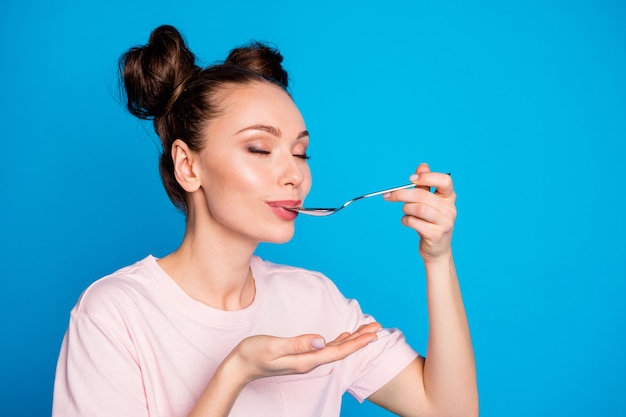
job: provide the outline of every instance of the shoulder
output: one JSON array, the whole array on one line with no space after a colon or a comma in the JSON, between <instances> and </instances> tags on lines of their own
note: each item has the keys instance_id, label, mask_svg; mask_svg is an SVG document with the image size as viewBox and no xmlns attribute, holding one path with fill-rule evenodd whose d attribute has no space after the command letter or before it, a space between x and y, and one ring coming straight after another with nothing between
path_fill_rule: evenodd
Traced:
<instances>
[{"instance_id":1,"label":"shoulder","mask_svg":"<svg viewBox=\"0 0 626 417\"><path fill-rule=\"evenodd\" d=\"M156 261L153 257L149 256L142 260L118 270L92 283L80 296L73 312L76 314L83 314L92 316L111 315L112 313L131 308L136 304L138 300L144 298L149 290L150 272L150 264Z\"/></svg>"}]
</instances>

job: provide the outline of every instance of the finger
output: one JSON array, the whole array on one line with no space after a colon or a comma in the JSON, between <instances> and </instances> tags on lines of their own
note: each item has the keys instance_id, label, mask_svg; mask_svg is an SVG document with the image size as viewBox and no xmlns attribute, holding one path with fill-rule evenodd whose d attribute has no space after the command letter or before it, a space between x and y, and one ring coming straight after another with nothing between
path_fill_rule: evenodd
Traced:
<instances>
[{"instance_id":1,"label":"finger","mask_svg":"<svg viewBox=\"0 0 626 417\"><path fill-rule=\"evenodd\" d=\"M351 341L362 336L369 336L378 332L382 327L379 323L375 322L362 325L354 332L352 333L343 332L341 335L331 342L328 343L328 345L337 345L346 342Z\"/></svg>"},{"instance_id":2,"label":"finger","mask_svg":"<svg viewBox=\"0 0 626 417\"><path fill-rule=\"evenodd\" d=\"M336 342L328 343L324 349L310 354L315 357L314 361L322 361L322 363L327 363L343 359L361 349L374 341L378 339L376 333L367 333L358 335L344 340L338 343Z\"/></svg>"},{"instance_id":3,"label":"finger","mask_svg":"<svg viewBox=\"0 0 626 417\"><path fill-rule=\"evenodd\" d=\"M341 341L354 339L362 335L376 333L383 327L377 322L370 322L372 323L367 323L360 326L351 334L346 338Z\"/></svg>"},{"instance_id":4,"label":"finger","mask_svg":"<svg viewBox=\"0 0 626 417\"><path fill-rule=\"evenodd\" d=\"M415 174L412 174L409 178L412 183L415 184L415 188L406 188L386 193L382 196L389 201L417 201L413 197L417 196L419 191L426 191L430 193L431 189L434 189L434 195L450 198L455 196L453 184L450 174L431 172L426 164L421 164L417 169Z\"/></svg>"},{"instance_id":5,"label":"finger","mask_svg":"<svg viewBox=\"0 0 626 417\"><path fill-rule=\"evenodd\" d=\"M428 186L424 187L420 187L404 189L395 191L391 193L386 198L387 201L396 202L414 203L421 202L433 205L437 205L439 200L441 196L437 196L431 192Z\"/></svg>"},{"instance_id":6,"label":"finger","mask_svg":"<svg viewBox=\"0 0 626 417\"><path fill-rule=\"evenodd\" d=\"M447 227L442 227L442 226L414 216L403 216L401 220L403 225L413 229L418 233L421 238L430 241L440 241L445 236L449 236L453 230L453 226Z\"/></svg>"},{"instance_id":7,"label":"finger","mask_svg":"<svg viewBox=\"0 0 626 417\"><path fill-rule=\"evenodd\" d=\"M422 163L417 167L416 172L418 174L426 172L430 172L430 169L427 163Z\"/></svg>"},{"instance_id":8,"label":"finger","mask_svg":"<svg viewBox=\"0 0 626 417\"><path fill-rule=\"evenodd\" d=\"M391 201L404 202L403 209L404 214L421 218L433 223L440 223L444 224L451 219L453 223L456 218L456 204L455 206L456 197L454 193L449 197L445 197L422 190L411 189L398 191L406 191L402 193L398 192L388 200Z\"/></svg>"},{"instance_id":9,"label":"finger","mask_svg":"<svg viewBox=\"0 0 626 417\"><path fill-rule=\"evenodd\" d=\"M453 181L452 180L451 175L437 172L424 172L413 174L409 179L417 186L424 186L435 189L435 194L447 197L452 196L454 193Z\"/></svg>"},{"instance_id":10,"label":"finger","mask_svg":"<svg viewBox=\"0 0 626 417\"><path fill-rule=\"evenodd\" d=\"M342 355L345 357L368 345L370 343L378 339L377 333L373 332L368 332L361 334L353 334L353 336L345 340L340 343L331 345L327 345L327 349L334 349L338 355Z\"/></svg>"},{"instance_id":11,"label":"finger","mask_svg":"<svg viewBox=\"0 0 626 417\"><path fill-rule=\"evenodd\" d=\"M416 179L419 178L419 175L425 173L430 172L430 169L427 163L421 163L417 168L415 174L410 177L411 182L415 183L414 178ZM416 188L422 189L428 191L431 189L427 186L417 186L417 184L416 183Z\"/></svg>"},{"instance_id":12,"label":"finger","mask_svg":"<svg viewBox=\"0 0 626 417\"><path fill-rule=\"evenodd\" d=\"M329 343L334 343L343 341L344 340L345 340L351 336L351 333L347 332L343 332L336 338L331 342Z\"/></svg>"},{"instance_id":13,"label":"finger","mask_svg":"<svg viewBox=\"0 0 626 417\"><path fill-rule=\"evenodd\" d=\"M439 225L445 228L450 227L454 224L456 217L456 207L453 205L444 205L440 204L434 205L422 202L415 203L405 203L402 208L405 215L415 217L427 221L427 222Z\"/></svg>"},{"instance_id":14,"label":"finger","mask_svg":"<svg viewBox=\"0 0 626 417\"><path fill-rule=\"evenodd\" d=\"M282 373L305 373L321 365L341 360L363 348L373 341L377 339L376 333L369 333L369 332L353 338L347 339L337 344L328 343L324 349L316 350L295 354L288 354L276 359L280 362L280 368L286 371Z\"/></svg>"},{"instance_id":15,"label":"finger","mask_svg":"<svg viewBox=\"0 0 626 417\"><path fill-rule=\"evenodd\" d=\"M287 354L296 354L306 353L325 348L327 344L322 336L313 334L306 334L288 339L282 339L289 341L289 349ZM336 344L355 339L362 335L365 335L377 332L381 327L380 323L375 322L362 325L354 333L344 332L337 337L332 343Z\"/></svg>"},{"instance_id":16,"label":"finger","mask_svg":"<svg viewBox=\"0 0 626 417\"><path fill-rule=\"evenodd\" d=\"M380 323L376 322L371 322L362 325L353 333L356 334L362 334L367 333L378 332L382 327Z\"/></svg>"},{"instance_id":17,"label":"finger","mask_svg":"<svg viewBox=\"0 0 626 417\"><path fill-rule=\"evenodd\" d=\"M325 348L326 342L322 336L313 334L305 334L293 338L283 339L277 338L275 343L285 343L287 347L281 347L277 346L277 356L290 355L294 355L311 352Z\"/></svg>"}]
</instances>

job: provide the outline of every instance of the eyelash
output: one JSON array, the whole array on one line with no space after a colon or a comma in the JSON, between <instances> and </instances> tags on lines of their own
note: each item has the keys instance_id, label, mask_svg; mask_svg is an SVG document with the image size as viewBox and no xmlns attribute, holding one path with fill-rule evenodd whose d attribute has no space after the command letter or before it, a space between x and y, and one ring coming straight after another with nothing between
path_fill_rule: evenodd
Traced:
<instances>
[{"instance_id":1,"label":"eyelash","mask_svg":"<svg viewBox=\"0 0 626 417\"><path fill-rule=\"evenodd\" d=\"M265 155L269 155L270 153L269 151L261 150L263 149L258 149L250 147L249 146L248 151L251 153Z\"/></svg>"},{"instance_id":2,"label":"eyelash","mask_svg":"<svg viewBox=\"0 0 626 417\"><path fill-rule=\"evenodd\" d=\"M263 155L269 155L271 151L267 151L260 149L252 148L248 148L248 151L251 153ZM297 155L292 155L295 157L305 160L309 160L310 156L306 154L299 154Z\"/></svg>"}]
</instances>

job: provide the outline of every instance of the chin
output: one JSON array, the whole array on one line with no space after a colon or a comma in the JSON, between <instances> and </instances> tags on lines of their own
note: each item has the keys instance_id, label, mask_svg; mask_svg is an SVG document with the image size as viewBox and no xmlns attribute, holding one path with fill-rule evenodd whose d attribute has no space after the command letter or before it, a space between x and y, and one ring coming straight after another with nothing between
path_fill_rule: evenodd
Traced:
<instances>
[{"instance_id":1,"label":"chin","mask_svg":"<svg viewBox=\"0 0 626 417\"><path fill-rule=\"evenodd\" d=\"M273 233L269 236L262 240L267 243L279 244L283 244L289 242L293 238L295 231L293 227L289 230L274 230L275 233Z\"/></svg>"}]
</instances>

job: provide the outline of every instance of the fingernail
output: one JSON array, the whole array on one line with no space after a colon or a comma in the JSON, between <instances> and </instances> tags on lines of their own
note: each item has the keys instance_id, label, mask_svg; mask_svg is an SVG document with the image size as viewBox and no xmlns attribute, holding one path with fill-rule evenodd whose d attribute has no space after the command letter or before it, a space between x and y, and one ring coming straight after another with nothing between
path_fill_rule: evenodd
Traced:
<instances>
[{"instance_id":1,"label":"fingernail","mask_svg":"<svg viewBox=\"0 0 626 417\"><path fill-rule=\"evenodd\" d=\"M376 342L378 340L378 336L377 336L374 338L369 342L370 344Z\"/></svg>"},{"instance_id":2,"label":"fingernail","mask_svg":"<svg viewBox=\"0 0 626 417\"><path fill-rule=\"evenodd\" d=\"M418 174L412 174L409 178L411 182L416 182L418 180L419 176Z\"/></svg>"},{"instance_id":3,"label":"fingernail","mask_svg":"<svg viewBox=\"0 0 626 417\"><path fill-rule=\"evenodd\" d=\"M320 338L316 338L312 340L311 344L313 348L319 350L323 349L326 345L324 339Z\"/></svg>"},{"instance_id":4,"label":"fingernail","mask_svg":"<svg viewBox=\"0 0 626 417\"><path fill-rule=\"evenodd\" d=\"M386 199L390 198L391 194L392 193L389 192L385 193L382 195L384 199Z\"/></svg>"}]
</instances>

